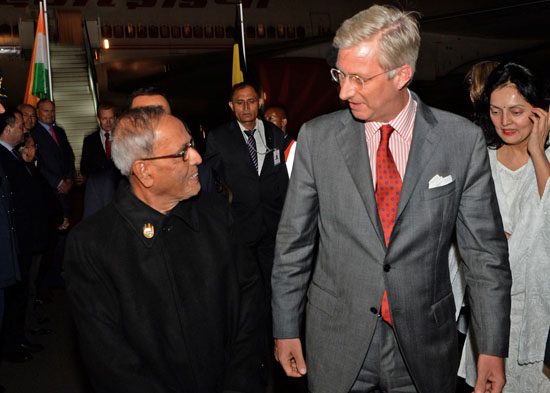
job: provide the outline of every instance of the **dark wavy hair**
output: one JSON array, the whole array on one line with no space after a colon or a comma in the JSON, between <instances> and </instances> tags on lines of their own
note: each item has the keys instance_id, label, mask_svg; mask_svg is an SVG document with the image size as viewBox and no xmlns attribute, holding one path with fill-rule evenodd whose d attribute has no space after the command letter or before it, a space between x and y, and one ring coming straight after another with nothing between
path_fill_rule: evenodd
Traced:
<instances>
[{"instance_id":1,"label":"dark wavy hair","mask_svg":"<svg viewBox=\"0 0 550 393\"><path fill-rule=\"evenodd\" d=\"M490 117L490 99L492 92L503 86L510 85L514 86L518 91L532 106L542 108L548 111L548 98L544 92L543 83L539 81L532 71L523 66L513 62L505 62L494 69L487 79L479 105L477 113L479 114L479 124L484 133L486 141L488 147L495 150L501 147L505 143L498 135ZM548 147L548 140L545 146Z\"/></svg>"}]
</instances>

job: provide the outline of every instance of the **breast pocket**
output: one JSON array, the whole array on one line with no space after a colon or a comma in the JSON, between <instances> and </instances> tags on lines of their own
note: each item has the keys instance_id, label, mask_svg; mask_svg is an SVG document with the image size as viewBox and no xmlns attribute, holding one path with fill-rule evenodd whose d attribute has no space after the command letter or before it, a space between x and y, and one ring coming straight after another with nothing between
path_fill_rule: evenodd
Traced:
<instances>
[{"instance_id":1,"label":"breast pocket","mask_svg":"<svg viewBox=\"0 0 550 393\"><path fill-rule=\"evenodd\" d=\"M431 189L424 190L423 195L423 200L431 200L449 196L454 194L456 187L456 180L450 183L440 187L436 187Z\"/></svg>"}]
</instances>

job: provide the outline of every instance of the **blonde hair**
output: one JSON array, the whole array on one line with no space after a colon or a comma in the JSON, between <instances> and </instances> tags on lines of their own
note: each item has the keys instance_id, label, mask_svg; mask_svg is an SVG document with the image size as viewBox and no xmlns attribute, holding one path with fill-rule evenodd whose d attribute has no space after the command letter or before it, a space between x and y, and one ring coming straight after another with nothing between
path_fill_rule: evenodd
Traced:
<instances>
[{"instance_id":1,"label":"blonde hair","mask_svg":"<svg viewBox=\"0 0 550 393\"><path fill-rule=\"evenodd\" d=\"M369 8L358 13L345 21L337 31L332 45L339 49L348 48L366 40L378 39L379 45L379 57L378 61L381 67L386 71L392 70L406 64L411 66L414 74L420 46L420 34L416 17L418 13L411 11L403 11L391 6L374 5ZM396 70L387 74L389 79L394 77Z\"/></svg>"},{"instance_id":2,"label":"blonde hair","mask_svg":"<svg viewBox=\"0 0 550 393\"><path fill-rule=\"evenodd\" d=\"M483 93L485 83L488 77L491 73L500 63L496 61L483 61L475 64L471 67L466 76L465 80L468 86L471 100L475 104L480 100Z\"/></svg>"}]
</instances>

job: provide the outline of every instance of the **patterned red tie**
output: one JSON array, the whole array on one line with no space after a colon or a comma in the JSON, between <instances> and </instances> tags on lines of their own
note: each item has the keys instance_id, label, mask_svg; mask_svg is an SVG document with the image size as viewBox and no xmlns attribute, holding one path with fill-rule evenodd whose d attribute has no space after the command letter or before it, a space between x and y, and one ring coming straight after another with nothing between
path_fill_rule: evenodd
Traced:
<instances>
[{"instance_id":1,"label":"patterned red tie","mask_svg":"<svg viewBox=\"0 0 550 393\"><path fill-rule=\"evenodd\" d=\"M381 134L381 139L376 158L376 174L377 178L375 196L380 219L383 229L386 246L388 246L392 230L394 226L402 185L402 181L389 147L389 140L391 135L394 130L392 126L385 125L380 128ZM381 307L381 314L383 319L391 325L392 323L386 289L384 291Z\"/></svg>"},{"instance_id":2,"label":"patterned red tie","mask_svg":"<svg viewBox=\"0 0 550 393\"><path fill-rule=\"evenodd\" d=\"M109 160L111 159L111 148L110 133L106 132L104 133L105 139L105 151L106 155Z\"/></svg>"},{"instance_id":3,"label":"patterned red tie","mask_svg":"<svg viewBox=\"0 0 550 393\"><path fill-rule=\"evenodd\" d=\"M53 138L55 142L59 147L59 143L58 141L53 127L51 125L49 129L50 130L52 138Z\"/></svg>"}]
</instances>

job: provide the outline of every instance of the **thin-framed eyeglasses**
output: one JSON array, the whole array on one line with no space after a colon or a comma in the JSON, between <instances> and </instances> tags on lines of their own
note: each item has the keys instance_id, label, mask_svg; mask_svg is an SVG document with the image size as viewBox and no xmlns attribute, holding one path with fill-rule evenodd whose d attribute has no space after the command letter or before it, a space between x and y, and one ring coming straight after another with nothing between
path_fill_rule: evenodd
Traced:
<instances>
[{"instance_id":1,"label":"thin-framed eyeglasses","mask_svg":"<svg viewBox=\"0 0 550 393\"><path fill-rule=\"evenodd\" d=\"M182 161L187 161L189 157L189 154L190 148L195 148L195 145L194 140L192 140L184 146L183 150L178 153L175 154L160 156L143 158L139 159L145 161L161 159L174 158L181 158L184 160Z\"/></svg>"},{"instance_id":2,"label":"thin-framed eyeglasses","mask_svg":"<svg viewBox=\"0 0 550 393\"><path fill-rule=\"evenodd\" d=\"M363 78L355 74L351 74L347 75L343 72L337 68L331 68L330 73L333 81L343 85L343 84L347 77L354 88L359 90L363 88L365 83L377 77L390 72L398 69L399 67L393 69L382 72L368 78Z\"/></svg>"}]
</instances>

